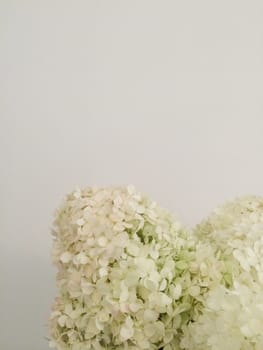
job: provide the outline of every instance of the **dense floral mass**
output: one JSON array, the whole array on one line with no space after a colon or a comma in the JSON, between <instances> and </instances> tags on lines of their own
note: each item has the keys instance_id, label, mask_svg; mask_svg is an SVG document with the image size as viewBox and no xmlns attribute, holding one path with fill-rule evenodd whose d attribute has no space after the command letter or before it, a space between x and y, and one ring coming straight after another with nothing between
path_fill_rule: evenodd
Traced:
<instances>
[{"instance_id":1,"label":"dense floral mass","mask_svg":"<svg viewBox=\"0 0 263 350\"><path fill-rule=\"evenodd\" d=\"M185 336L181 343L182 349L197 350L263 350L263 344L263 198L254 196L245 196L229 202L215 210L209 217L196 227L195 233L200 242L208 242L215 251L219 260L223 263L224 274L225 278L217 285L210 289L200 313L194 322L185 327Z\"/></svg>"},{"instance_id":2,"label":"dense floral mass","mask_svg":"<svg viewBox=\"0 0 263 350\"><path fill-rule=\"evenodd\" d=\"M53 259L58 268L57 283L60 293L53 306L50 322L51 344L60 349L84 350L89 349L180 349L179 342L182 325L187 323L192 316L192 305L197 302L203 288L198 283L197 271L190 271L196 267L194 250L195 244L194 238L182 228L179 222L166 211L135 190L132 186L113 188L90 188L76 191L67 196L65 203L57 212L54 227Z\"/></svg>"},{"instance_id":3,"label":"dense floral mass","mask_svg":"<svg viewBox=\"0 0 263 350\"><path fill-rule=\"evenodd\" d=\"M56 213L53 232L53 260L58 269L57 278L58 295L53 304L49 322L50 346L60 350L124 350L129 349L136 350L263 350L263 199L256 197L240 198L217 209L204 221L193 230L187 230L170 214L131 186L123 187L77 189L68 195Z\"/></svg>"}]
</instances>

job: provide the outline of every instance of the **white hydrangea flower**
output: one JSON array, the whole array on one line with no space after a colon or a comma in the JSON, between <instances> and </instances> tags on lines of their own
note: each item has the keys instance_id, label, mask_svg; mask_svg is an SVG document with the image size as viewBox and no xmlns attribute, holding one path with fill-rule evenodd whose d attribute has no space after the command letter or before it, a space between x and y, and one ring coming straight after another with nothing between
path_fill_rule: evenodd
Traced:
<instances>
[{"instance_id":1,"label":"white hydrangea flower","mask_svg":"<svg viewBox=\"0 0 263 350\"><path fill-rule=\"evenodd\" d=\"M263 197L246 196L227 203L213 212L208 219L197 225L195 232L201 244L209 244L218 261L222 263L218 268L222 275L222 280L212 285L200 309L195 318L189 325L183 326L184 336L180 344L183 349L208 350L263 350Z\"/></svg>"},{"instance_id":2,"label":"white hydrangea flower","mask_svg":"<svg viewBox=\"0 0 263 350\"><path fill-rule=\"evenodd\" d=\"M198 304L212 279L211 275L215 272L216 266L210 266L203 253L210 256L211 248L203 249L197 259L195 251L196 242L191 233L185 230L173 216L137 191L133 186L124 187L79 189L68 195L63 205L56 213L54 228L53 260L58 268L57 281L59 296L54 303L49 325L52 344L59 350L142 349L158 350L156 349L173 350L180 349L179 343L182 325L186 324L192 319L194 311L192 306ZM199 285L201 269L200 263L208 263L203 283Z\"/></svg>"},{"instance_id":3,"label":"white hydrangea flower","mask_svg":"<svg viewBox=\"0 0 263 350\"><path fill-rule=\"evenodd\" d=\"M140 193L132 186L124 187L79 189L68 195L62 207L57 211L54 226L53 260L58 268L57 279L59 295L55 300L49 322L50 330L50 346L62 350L114 350L138 350L142 349L158 350L263 350L263 198L248 196L227 203L216 210L192 231L187 230L172 216Z\"/></svg>"}]
</instances>

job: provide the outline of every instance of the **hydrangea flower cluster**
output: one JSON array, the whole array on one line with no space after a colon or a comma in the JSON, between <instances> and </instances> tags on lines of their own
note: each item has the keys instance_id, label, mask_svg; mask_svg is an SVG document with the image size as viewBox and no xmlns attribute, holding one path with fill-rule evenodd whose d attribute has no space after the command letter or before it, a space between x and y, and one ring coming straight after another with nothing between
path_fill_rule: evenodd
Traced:
<instances>
[{"instance_id":1,"label":"hydrangea flower cluster","mask_svg":"<svg viewBox=\"0 0 263 350\"><path fill-rule=\"evenodd\" d=\"M49 321L50 345L58 350L188 350L263 350L263 198L252 196L238 198L214 210L209 217L191 230L185 228L167 211L136 190L133 186L122 187L77 189L68 195L63 204L56 212L53 234L53 261L58 268L57 277L58 296L55 300Z\"/></svg>"},{"instance_id":2,"label":"hydrangea flower cluster","mask_svg":"<svg viewBox=\"0 0 263 350\"><path fill-rule=\"evenodd\" d=\"M191 233L185 230L177 220L154 202L135 190L133 186L124 187L79 189L69 194L61 208L56 213L53 234L53 260L58 269L57 280L59 294L53 305L53 309L49 322L51 345L59 350L146 349L155 350L159 349L170 350L181 349L180 342L183 327L193 318L193 314L208 288L210 281L207 271L202 274L206 277L201 284L199 262L206 260L204 256L196 257L195 248L197 243ZM216 264L211 267L211 273L217 275Z\"/></svg>"},{"instance_id":3,"label":"hydrangea flower cluster","mask_svg":"<svg viewBox=\"0 0 263 350\"><path fill-rule=\"evenodd\" d=\"M209 243L216 253L218 258L222 263L224 277L221 283L210 289L198 317L186 327L184 327L185 334L181 344L183 349L194 350L263 350L263 198L252 196L246 196L227 203L214 211L208 218L196 227L195 233L200 241Z\"/></svg>"}]
</instances>

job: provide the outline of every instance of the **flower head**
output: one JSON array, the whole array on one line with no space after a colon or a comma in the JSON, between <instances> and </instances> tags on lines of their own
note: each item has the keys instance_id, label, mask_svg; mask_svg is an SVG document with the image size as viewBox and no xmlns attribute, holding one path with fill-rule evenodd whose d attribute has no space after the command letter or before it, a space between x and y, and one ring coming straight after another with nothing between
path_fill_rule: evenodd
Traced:
<instances>
[{"instance_id":1,"label":"flower head","mask_svg":"<svg viewBox=\"0 0 263 350\"><path fill-rule=\"evenodd\" d=\"M258 350L263 349L263 234L263 198L252 196L246 196L227 203L215 210L209 217L196 227L195 233L201 244L209 244L218 260L218 272L220 269L223 279L218 281L210 288L194 321L184 328L184 337L181 342L181 347L185 349L206 350Z\"/></svg>"},{"instance_id":2,"label":"flower head","mask_svg":"<svg viewBox=\"0 0 263 350\"><path fill-rule=\"evenodd\" d=\"M192 304L194 299L200 297L202 287L197 286L196 272L190 272L190 266L194 266L194 257L195 241L190 233L186 231L174 217L129 185L128 187L98 188L88 188L70 193L62 206L56 213L54 228L53 260L58 268L57 283L59 290L59 297L53 306L54 311L50 319L50 333L52 341L58 349L140 349L159 349L163 346L166 350L179 348L180 327L192 317Z\"/></svg>"}]
</instances>

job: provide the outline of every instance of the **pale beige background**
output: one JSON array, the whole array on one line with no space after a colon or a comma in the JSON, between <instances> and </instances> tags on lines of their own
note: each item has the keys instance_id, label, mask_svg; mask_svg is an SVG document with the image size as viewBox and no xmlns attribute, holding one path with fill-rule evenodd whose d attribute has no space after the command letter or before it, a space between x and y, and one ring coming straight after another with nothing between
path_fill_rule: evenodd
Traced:
<instances>
[{"instance_id":1,"label":"pale beige background","mask_svg":"<svg viewBox=\"0 0 263 350\"><path fill-rule=\"evenodd\" d=\"M54 268L50 264L51 239L49 233L53 212L65 193L78 185L109 185L132 183L165 206L176 212L186 224L192 225L202 218L216 205L232 197L249 193L263 195L263 2L238 0L204 1L103 0L83 1L24 1L0 0L0 142L1 164L0 181L1 189L0 212L1 237L0 248L0 350L47 350L45 323L49 313L49 306L55 294Z\"/></svg>"}]
</instances>

